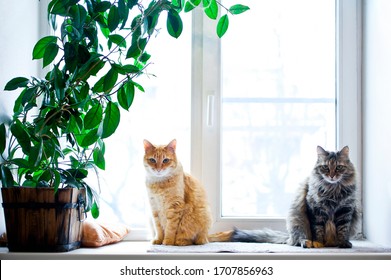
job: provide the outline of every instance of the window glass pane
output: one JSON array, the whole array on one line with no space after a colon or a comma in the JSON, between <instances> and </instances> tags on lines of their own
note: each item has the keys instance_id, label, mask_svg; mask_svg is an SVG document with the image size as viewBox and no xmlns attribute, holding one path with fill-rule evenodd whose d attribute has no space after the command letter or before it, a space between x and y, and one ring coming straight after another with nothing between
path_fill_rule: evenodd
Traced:
<instances>
[{"instance_id":1,"label":"window glass pane","mask_svg":"<svg viewBox=\"0 0 391 280\"><path fill-rule=\"evenodd\" d=\"M113 222L121 222L129 225L133 228L149 228L150 214L148 200L146 196L145 177L143 162L144 149L143 144L143 139L147 139L154 144L168 144L172 139L176 138L178 142L177 153L185 169L189 171L190 161L190 111L191 86L190 82L191 60L191 14L184 14L182 18L184 25L183 33L178 39L174 39L167 33L165 25L165 15L163 14L158 27L160 31L157 36L152 38L146 50L151 55L150 64L145 71L149 74L135 80L144 87L145 92L137 91L134 101L128 112L121 110L121 121L118 129L115 134L106 140L106 171L99 171L102 195L100 219Z\"/></svg>"},{"instance_id":2,"label":"window glass pane","mask_svg":"<svg viewBox=\"0 0 391 280\"><path fill-rule=\"evenodd\" d=\"M335 2L328 0L264 0L260 1L241 1L252 8L246 14L246 20L233 20L222 42L222 138L221 157L222 167L222 216L285 216L294 192L299 185L309 174L316 160L316 146L320 145L328 149L335 149L336 129L335 68ZM240 43L233 44L234 40Z\"/></svg>"}]
</instances>

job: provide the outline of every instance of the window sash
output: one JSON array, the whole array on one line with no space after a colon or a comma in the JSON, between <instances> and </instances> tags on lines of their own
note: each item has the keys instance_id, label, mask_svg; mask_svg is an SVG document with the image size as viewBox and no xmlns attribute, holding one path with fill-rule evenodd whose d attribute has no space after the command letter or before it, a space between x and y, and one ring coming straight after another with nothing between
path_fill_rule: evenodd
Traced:
<instances>
[{"instance_id":1,"label":"window sash","mask_svg":"<svg viewBox=\"0 0 391 280\"><path fill-rule=\"evenodd\" d=\"M234 226L244 228L253 228L268 227L279 230L285 230L285 218L227 218L221 217L221 195L220 184L221 178L215 174L220 174L220 136L221 90L220 79L221 75L220 44L220 39L216 38L214 22L205 17L201 9L194 9L193 14L192 26L193 30L192 41L192 75L191 80L192 84L191 139L191 173L202 181L207 189L209 200L214 218L214 223L211 232L221 230L230 229ZM337 146L341 147L348 144L350 148L351 159L356 165L358 174L362 174L361 153L362 144L361 115L361 23L362 19L361 14L362 4L361 0L336 0L336 69L337 119ZM139 229L131 239L142 240L150 239L149 229ZM41 33L45 35L49 33L45 16L40 23ZM45 13L48 0L44 0L41 5L42 13ZM360 200L362 197L362 191L360 191Z\"/></svg>"},{"instance_id":2,"label":"window sash","mask_svg":"<svg viewBox=\"0 0 391 280\"><path fill-rule=\"evenodd\" d=\"M214 219L212 232L229 229L235 226L241 228L256 228L267 227L279 230L285 230L285 218L254 218L240 217L230 218L222 216L221 185L221 153L220 149L221 131L221 105L222 101L221 90L221 51L220 40L215 35L215 26L212 21L205 17L201 10L195 10L193 16L192 88L191 167L191 172L203 182L208 194ZM357 171L361 175L361 97L360 78L361 70L360 66L361 46L361 0L336 0L336 89L337 102L336 111L337 147L341 148L345 145L349 145L351 158L356 165Z\"/></svg>"}]
</instances>

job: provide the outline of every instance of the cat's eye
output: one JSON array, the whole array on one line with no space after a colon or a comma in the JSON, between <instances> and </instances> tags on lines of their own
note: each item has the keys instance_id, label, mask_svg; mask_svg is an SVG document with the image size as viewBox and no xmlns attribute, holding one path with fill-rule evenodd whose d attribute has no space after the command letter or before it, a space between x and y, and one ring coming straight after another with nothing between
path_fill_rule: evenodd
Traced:
<instances>
[{"instance_id":1,"label":"cat's eye","mask_svg":"<svg viewBox=\"0 0 391 280\"><path fill-rule=\"evenodd\" d=\"M344 166L342 165L337 165L336 170L339 171L343 170L344 168Z\"/></svg>"},{"instance_id":2,"label":"cat's eye","mask_svg":"<svg viewBox=\"0 0 391 280\"><path fill-rule=\"evenodd\" d=\"M326 165L322 165L321 168L323 171L329 171L329 167Z\"/></svg>"},{"instance_id":3,"label":"cat's eye","mask_svg":"<svg viewBox=\"0 0 391 280\"><path fill-rule=\"evenodd\" d=\"M170 160L167 158L166 157L163 161L163 163L168 163Z\"/></svg>"},{"instance_id":4,"label":"cat's eye","mask_svg":"<svg viewBox=\"0 0 391 280\"><path fill-rule=\"evenodd\" d=\"M156 163L156 160L154 158L150 158L149 161L150 162L154 164Z\"/></svg>"}]
</instances>

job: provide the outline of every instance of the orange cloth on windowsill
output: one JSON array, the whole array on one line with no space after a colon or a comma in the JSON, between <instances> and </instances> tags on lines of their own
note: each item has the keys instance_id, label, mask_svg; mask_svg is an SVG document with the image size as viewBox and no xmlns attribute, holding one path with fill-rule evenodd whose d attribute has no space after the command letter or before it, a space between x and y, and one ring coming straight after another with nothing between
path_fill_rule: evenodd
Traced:
<instances>
[{"instance_id":1,"label":"orange cloth on windowsill","mask_svg":"<svg viewBox=\"0 0 391 280\"><path fill-rule=\"evenodd\" d=\"M91 221L85 220L82 224L82 238L81 247L98 247L118 242L120 241L130 232L130 228L128 226L121 224L114 224L102 223L95 221Z\"/></svg>"}]
</instances>

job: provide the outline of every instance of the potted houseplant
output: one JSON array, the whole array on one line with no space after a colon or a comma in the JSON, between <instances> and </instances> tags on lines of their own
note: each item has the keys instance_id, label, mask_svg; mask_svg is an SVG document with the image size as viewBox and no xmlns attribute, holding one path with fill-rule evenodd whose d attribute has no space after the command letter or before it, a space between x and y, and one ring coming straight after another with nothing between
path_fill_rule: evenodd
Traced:
<instances>
[{"instance_id":1,"label":"potted houseplant","mask_svg":"<svg viewBox=\"0 0 391 280\"><path fill-rule=\"evenodd\" d=\"M120 110L130 110L136 89L143 91L143 87L136 82L137 77L143 74L152 56L146 51L149 40L154 33L161 13L167 13L167 31L174 38L180 37L183 28L180 13L190 11L198 6L202 7L207 16L218 21L216 32L220 38L227 31L229 14L240 14L249 8L238 4L227 9L215 0L152 0L144 7L144 1L131 0L101 1L97 0L51 0L48 6L48 19L54 30L58 25L59 35L45 36L38 41L33 50L33 59L40 59L47 72L45 77L15 77L4 86L6 91L21 90L13 109L14 114L9 122L0 124L0 177L9 246L10 251L67 251L80 247L81 222L88 211L96 218L99 214L98 191L85 180L96 168L105 169L105 140L115 132L120 122ZM219 17L219 6L225 13Z\"/></svg>"}]
</instances>

